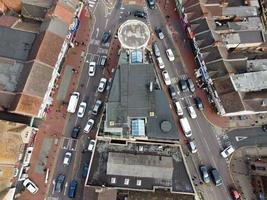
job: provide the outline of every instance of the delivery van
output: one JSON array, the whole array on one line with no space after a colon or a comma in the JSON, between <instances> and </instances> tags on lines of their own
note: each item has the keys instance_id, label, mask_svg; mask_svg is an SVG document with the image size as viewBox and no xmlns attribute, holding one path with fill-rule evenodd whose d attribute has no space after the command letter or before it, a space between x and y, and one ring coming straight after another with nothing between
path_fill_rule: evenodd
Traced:
<instances>
[{"instance_id":1,"label":"delivery van","mask_svg":"<svg viewBox=\"0 0 267 200\"><path fill-rule=\"evenodd\" d=\"M191 129L187 118L185 117L183 118L181 118L180 121L181 126L186 137L191 137L192 135Z\"/></svg>"},{"instance_id":2,"label":"delivery van","mask_svg":"<svg viewBox=\"0 0 267 200\"><path fill-rule=\"evenodd\" d=\"M71 95L67 110L67 112L74 113L75 113L79 98L80 95L79 92L73 92Z\"/></svg>"}]
</instances>

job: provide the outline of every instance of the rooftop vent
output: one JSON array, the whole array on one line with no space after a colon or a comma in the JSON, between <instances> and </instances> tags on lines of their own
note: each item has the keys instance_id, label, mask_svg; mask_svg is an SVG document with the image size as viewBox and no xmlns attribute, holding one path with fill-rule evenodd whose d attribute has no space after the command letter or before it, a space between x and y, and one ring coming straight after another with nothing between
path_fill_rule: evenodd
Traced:
<instances>
[{"instance_id":1,"label":"rooftop vent","mask_svg":"<svg viewBox=\"0 0 267 200\"><path fill-rule=\"evenodd\" d=\"M129 179L127 178L125 179L124 180L124 185L129 185Z\"/></svg>"},{"instance_id":2,"label":"rooftop vent","mask_svg":"<svg viewBox=\"0 0 267 200\"><path fill-rule=\"evenodd\" d=\"M110 121L109 124L110 126L114 126L115 124L115 122L114 121Z\"/></svg>"},{"instance_id":3,"label":"rooftop vent","mask_svg":"<svg viewBox=\"0 0 267 200\"><path fill-rule=\"evenodd\" d=\"M141 180L137 180L136 184L137 186L141 186L142 182Z\"/></svg>"},{"instance_id":4,"label":"rooftop vent","mask_svg":"<svg viewBox=\"0 0 267 200\"><path fill-rule=\"evenodd\" d=\"M166 121L161 122L160 127L163 132L168 132L172 129L172 125L170 121L164 120Z\"/></svg>"},{"instance_id":5,"label":"rooftop vent","mask_svg":"<svg viewBox=\"0 0 267 200\"><path fill-rule=\"evenodd\" d=\"M111 178L111 183L114 184L116 183L116 178L114 177Z\"/></svg>"}]
</instances>

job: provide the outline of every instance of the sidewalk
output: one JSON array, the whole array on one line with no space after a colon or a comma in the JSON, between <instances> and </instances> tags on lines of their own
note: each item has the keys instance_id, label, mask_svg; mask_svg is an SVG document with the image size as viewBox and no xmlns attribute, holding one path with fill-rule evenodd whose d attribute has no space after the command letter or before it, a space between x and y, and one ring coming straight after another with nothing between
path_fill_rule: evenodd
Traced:
<instances>
[{"instance_id":1,"label":"sidewalk","mask_svg":"<svg viewBox=\"0 0 267 200\"><path fill-rule=\"evenodd\" d=\"M31 159L30 168L28 172L30 179L39 187L39 191L34 196L27 191L23 192L19 198L21 200L29 200L44 199L47 192L48 187L45 183L46 168L48 168L51 170L49 175L49 179L48 183L51 182L51 178L53 175L53 166L55 165L57 152L60 146L61 139L68 116L66 109L67 105L57 100L58 89L54 91L52 96L54 100L51 106L51 111L47 114L46 118L39 127L39 131L36 137L34 144L34 150ZM84 58L80 56L86 51L86 45L80 45L73 48L69 49L63 67L60 78L56 84L61 85L59 84L63 81L62 76L67 65L71 66L76 70L73 74L69 85L67 85L68 89L67 95L65 97L65 102L68 102L70 94L77 88L78 79L82 68ZM81 15L80 25L75 40L81 42L88 44L89 33L90 31L89 27L90 19L85 10L84 8Z\"/></svg>"}]
</instances>

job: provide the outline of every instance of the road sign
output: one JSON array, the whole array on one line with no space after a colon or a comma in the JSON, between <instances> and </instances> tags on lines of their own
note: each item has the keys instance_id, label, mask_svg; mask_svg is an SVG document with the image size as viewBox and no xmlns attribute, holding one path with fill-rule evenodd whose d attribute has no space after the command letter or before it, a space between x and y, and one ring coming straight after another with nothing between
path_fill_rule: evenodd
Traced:
<instances>
[{"instance_id":1,"label":"road sign","mask_svg":"<svg viewBox=\"0 0 267 200\"><path fill-rule=\"evenodd\" d=\"M247 139L247 137L245 136L236 136L235 138L237 142L240 141Z\"/></svg>"}]
</instances>

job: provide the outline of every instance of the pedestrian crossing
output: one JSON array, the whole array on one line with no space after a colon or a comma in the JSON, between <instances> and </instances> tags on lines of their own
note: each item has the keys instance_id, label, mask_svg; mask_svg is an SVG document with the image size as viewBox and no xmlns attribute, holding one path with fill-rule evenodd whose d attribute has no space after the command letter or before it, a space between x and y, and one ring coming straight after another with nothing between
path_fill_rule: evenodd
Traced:
<instances>
[{"instance_id":1,"label":"pedestrian crossing","mask_svg":"<svg viewBox=\"0 0 267 200\"><path fill-rule=\"evenodd\" d=\"M93 9L96 5L98 0L88 0L87 2L90 9L93 10Z\"/></svg>"},{"instance_id":2,"label":"pedestrian crossing","mask_svg":"<svg viewBox=\"0 0 267 200\"><path fill-rule=\"evenodd\" d=\"M61 141L62 141L60 146L61 148L62 149L74 151L76 151L78 141L79 140L70 138L64 137L63 138Z\"/></svg>"}]
</instances>

